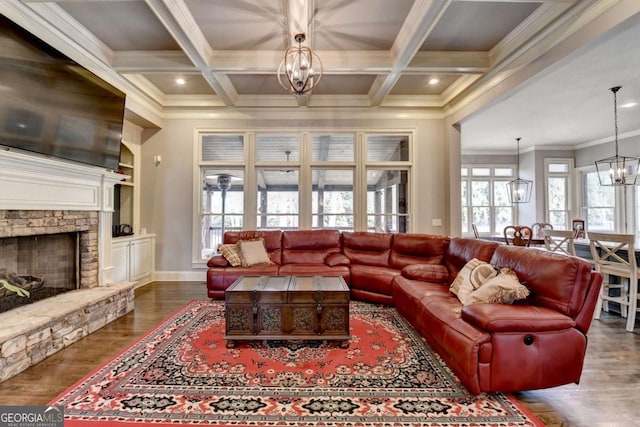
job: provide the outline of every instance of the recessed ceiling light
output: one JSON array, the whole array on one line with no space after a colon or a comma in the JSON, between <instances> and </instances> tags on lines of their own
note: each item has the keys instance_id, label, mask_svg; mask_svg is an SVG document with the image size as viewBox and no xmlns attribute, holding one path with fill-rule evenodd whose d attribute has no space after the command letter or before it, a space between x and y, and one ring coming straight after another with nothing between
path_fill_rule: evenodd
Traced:
<instances>
[{"instance_id":1,"label":"recessed ceiling light","mask_svg":"<svg viewBox=\"0 0 640 427\"><path fill-rule=\"evenodd\" d=\"M634 107L638 105L638 102L628 102L619 106L621 107L619 108L630 108Z\"/></svg>"},{"instance_id":2,"label":"recessed ceiling light","mask_svg":"<svg viewBox=\"0 0 640 427\"><path fill-rule=\"evenodd\" d=\"M186 84L186 80L183 78L176 78L175 81L176 84L180 85L184 85Z\"/></svg>"},{"instance_id":3,"label":"recessed ceiling light","mask_svg":"<svg viewBox=\"0 0 640 427\"><path fill-rule=\"evenodd\" d=\"M435 85L439 83L441 81L437 78L432 78L428 81L429 85Z\"/></svg>"}]
</instances>

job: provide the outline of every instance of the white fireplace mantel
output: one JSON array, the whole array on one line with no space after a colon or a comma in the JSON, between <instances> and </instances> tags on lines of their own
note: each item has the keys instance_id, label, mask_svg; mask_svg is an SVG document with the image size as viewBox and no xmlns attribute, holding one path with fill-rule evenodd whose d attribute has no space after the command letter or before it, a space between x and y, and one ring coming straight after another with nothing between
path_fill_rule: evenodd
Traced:
<instances>
[{"instance_id":1,"label":"white fireplace mantel","mask_svg":"<svg viewBox=\"0 0 640 427\"><path fill-rule=\"evenodd\" d=\"M122 180L125 176L102 168L61 160L55 158L25 153L8 149L0 150L0 210L79 210L99 212L99 234L98 238L99 268L98 285L110 283L110 272L113 268L111 257L112 235L112 215L114 208L114 185Z\"/></svg>"}]
</instances>

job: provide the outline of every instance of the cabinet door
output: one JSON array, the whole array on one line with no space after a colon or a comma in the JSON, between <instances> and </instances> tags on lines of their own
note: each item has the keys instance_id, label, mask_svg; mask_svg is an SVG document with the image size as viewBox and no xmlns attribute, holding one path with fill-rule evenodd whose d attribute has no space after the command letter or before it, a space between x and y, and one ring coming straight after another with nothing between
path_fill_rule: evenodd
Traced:
<instances>
[{"instance_id":1,"label":"cabinet door","mask_svg":"<svg viewBox=\"0 0 640 427\"><path fill-rule=\"evenodd\" d=\"M112 263L114 267L112 279L114 283L125 281L128 281L129 265L129 246L128 242L123 242L119 243L114 243L112 246Z\"/></svg>"},{"instance_id":2,"label":"cabinet door","mask_svg":"<svg viewBox=\"0 0 640 427\"><path fill-rule=\"evenodd\" d=\"M132 241L130 245L130 280L135 281L151 274L152 266L152 239L140 239L142 240Z\"/></svg>"}]
</instances>

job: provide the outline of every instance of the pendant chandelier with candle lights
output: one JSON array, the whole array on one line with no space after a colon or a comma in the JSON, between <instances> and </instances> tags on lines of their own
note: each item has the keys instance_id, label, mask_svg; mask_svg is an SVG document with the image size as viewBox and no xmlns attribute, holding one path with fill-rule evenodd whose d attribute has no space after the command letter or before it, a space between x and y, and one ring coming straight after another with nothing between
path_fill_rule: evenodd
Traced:
<instances>
[{"instance_id":1,"label":"pendant chandelier with candle lights","mask_svg":"<svg viewBox=\"0 0 640 427\"><path fill-rule=\"evenodd\" d=\"M615 132L614 136L615 150L615 155L595 162L598 177L601 186L628 186L635 185L640 167L640 158L619 155L618 138L617 94L622 86L616 86L609 89L613 93L614 107L614 118Z\"/></svg>"},{"instance_id":2,"label":"pendant chandelier with candle lights","mask_svg":"<svg viewBox=\"0 0 640 427\"><path fill-rule=\"evenodd\" d=\"M300 33L294 36L294 39L297 44L289 47L285 52L284 57L278 69L277 75L278 81L285 90L296 95L302 95L306 94L316 87L321 79L323 74L322 62L316 53L315 53L307 46L302 45L306 38L306 34Z\"/></svg>"}]
</instances>

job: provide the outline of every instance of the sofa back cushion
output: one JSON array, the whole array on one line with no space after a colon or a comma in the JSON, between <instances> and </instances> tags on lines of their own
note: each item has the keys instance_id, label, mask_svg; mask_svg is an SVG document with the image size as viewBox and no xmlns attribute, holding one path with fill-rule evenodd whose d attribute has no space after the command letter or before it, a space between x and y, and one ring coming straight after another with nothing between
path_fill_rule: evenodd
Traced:
<instances>
[{"instance_id":1,"label":"sofa back cushion","mask_svg":"<svg viewBox=\"0 0 640 427\"><path fill-rule=\"evenodd\" d=\"M467 238L456 237L451 239L445 255L445 264L449 270L450 274L449 281L450 285L456 277L458 273L465 265L469 261L475 258L482 261L489 262L491 259L496 249L500 245L496 242Z\"/></svg>"},{"instance_id":2,"label":"sofa back cushion","mask_svg":"<svg viewBox=\"0 0 640 427\"><path fill-rule=\"evenodd\" d=\"M224 244L235 244L242 240L246 241L249 240L254 240L259 238L263 238L268 255L272 262L277 264L281 264L281 255L282 231L278 230L249 230L245 231L227 231L224 235Z\"/></svg>"},{"instance_id":3,"label":"sofa back cushion","mask_svg":"<svg viewBox=\"0 0 640 427\"><path fill-rule=\"evenodd\" d=\"M591 282L591 266L587 261L577 257L530 248L501 245L495 251L489 263L502 267L507 267L515 271L520 281L528 287L531 293L528 299L531 304L552 309L574 318L579 314L583 307Z\"/></svg>"},{"instance_id":4,"label":"sofa back cushion","mask_svg":"<svg viewBox=\"0 0 640 427\"><path fill-rule=\"evenodd\" d=\"M390 267L397 269L401 269L409 265L421 263L430 264L441 264L449 243L450 238L446 236L431 235L425 234L394 234L392 240L390 258Z\"/></svg>"},{"instance_id":5,"label":"sofa back cushion","mask_svg":"<svg viewBox=\"0 0 640 427\"><path fill-rule=\"evenodd\" d=\"M351 264L368 265L372 266L389 267L389 257L391 250L392 234L388 233L358 232L343 232L343 252L350 260Z\"/></svg>"},{"instance_id":6,"label":"sofa back cushion","mask_svg":"<svg viewBox=\"0 0 640 427\"><path fill-rule=\"evenodd\" d=\"M283 231L282 240L282 264L298 264L302 263L323 264L327 256L332 253L338 253L341 251L340 234L339 230L292 230L290 231Z\"/></svg>"}]
</instances>

